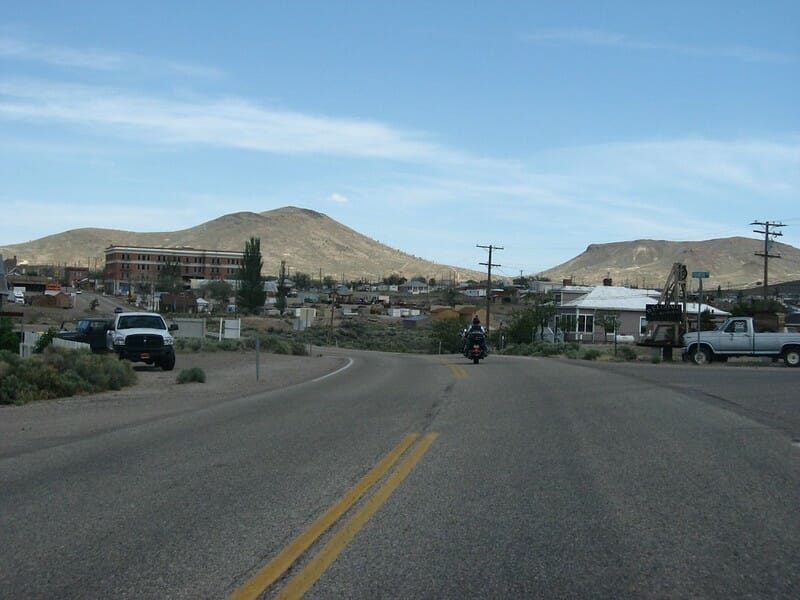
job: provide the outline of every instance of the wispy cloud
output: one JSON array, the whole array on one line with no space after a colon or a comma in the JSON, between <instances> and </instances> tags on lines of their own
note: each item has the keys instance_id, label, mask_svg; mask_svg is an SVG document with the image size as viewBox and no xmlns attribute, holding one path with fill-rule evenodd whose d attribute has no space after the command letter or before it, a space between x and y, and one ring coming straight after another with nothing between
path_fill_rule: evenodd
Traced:
<instances>
[{"instance_id":1,"label":"wispy cloud","mask_svg":"<svg viewBox=\"0 0 800 600\"><path fill-rule=\"evenodd\" d=\"M521 39L529 43L559 45L600 47L634 50L663 52L701 57L722 58L753 62L789 63L799 61L796 55L746 46L707 46L643 40L613 32L593 29L558 29L535 32L523 35Z\"/></svg>"},{"instance_id":2,"label":"wispy cloud","mask_svg":"<svg viewBox=\"0 0 800 600\"><path fill-rule=\"evenodd\" d=\"M80 69L102 72L128 72L147 73L151 75L177 75L191 79L210 80L220 79L225 75L221 70L213 66L192 64L175 60L154 60L141 55L126 53L115 53L104 50L92 49L79 49L50 44L42 44L0 34L0 59L41 63L58 67Z\"/></svg>"},{"instance_id":3,"label":"wispy cloud","mask_svg":"<svg viewBox=\"0 0 800 600\"><path fill-rule=\"evenodd\" d=\"M33 61L64 67L74 67L104 71L119 69L124 63L122 56L104 51L86 50L78 50L71 48L33 43L6 37L0 37L0 58Z\"/></svg>"},{"instance_id":4,"label":"wispy cloud","mask_svg":"<svg viewBox=\"0 0 800 600\"><path fill-rule=\"evenodd\" d=\"M342 204L347 204L350 200L345 196L341 194L337 193L333 193L329 198L329 200L335 203Z\"/></svg>"},{"instance_id":5,"label":"wispy cloud","mask_svg":"<svg viewBox=\"0 0 800 600\"><path fill-rule=\"evenodd\" d=\"M321 154L418 162L460 160L458 154L427 140L422 134L400 130L376 121L319 116L263 107L240 98L174 100L151 96L130 94L122 90L80 85L55 85L34 81L0 83L0 119L58 123L102 128L105 133L122 137L133 136L156 143L173 144L204 144L284 154Z\"/></svg>"}]
</instances>

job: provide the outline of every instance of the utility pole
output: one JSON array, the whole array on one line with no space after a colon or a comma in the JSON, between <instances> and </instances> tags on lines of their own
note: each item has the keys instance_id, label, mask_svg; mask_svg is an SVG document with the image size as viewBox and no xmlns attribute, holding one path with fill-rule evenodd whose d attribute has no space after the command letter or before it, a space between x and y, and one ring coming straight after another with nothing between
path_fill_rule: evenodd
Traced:
<instances>
[{"instance_id":1,"label":"utility pole","mask_svg":"<svg viewBox=\"0 0 800 600\"><path fill-rule=\"evenodd\" d=\"M763 295L765 301L767 300L768 292L768 260L771 258L781 258L780 254L770 254L770 247L775 239L770 239L779 236L784 235L778 231L770 231L770 228L780 228L786 226L781 223L767 221L763 222L754 221L750 225L757 225L763 227L763 230L752 230L756 233L764 235L764 252L755 252L755 255L764 257Z\"/></svg>"},{"instance_id":2,"label":"utility pole","mask_svg":"<svg viewBox=\"0 0 800 600\"><path fill-rule=\"evenodd\" d=\"M492 263L492 254L493 250L502 250L505 248L491 245L486 246L484 245L476 245L476 247L487 249L489 251L487 263L478 263L482 265L487 266L488 270L487 275L487 295L486 318L486 328L488 334L490 327L490 316L491 294L491 270L493 266L498 267L503 265Z\"/></svg>"}]
</instances>

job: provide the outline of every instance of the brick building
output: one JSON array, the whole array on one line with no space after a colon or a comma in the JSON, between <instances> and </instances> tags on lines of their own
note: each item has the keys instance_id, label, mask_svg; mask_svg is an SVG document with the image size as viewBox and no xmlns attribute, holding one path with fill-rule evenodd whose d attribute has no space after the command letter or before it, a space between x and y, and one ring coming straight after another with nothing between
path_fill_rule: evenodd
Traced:
<instances>
[{"instance_id":1,"label":"brick building","mask_svg":"<svg viewBox=\"0 0 800 600\"><path fill-rule=\"evenodd\" d=\"M104 278L106 291L115 294L132 292L140 285L157 285L163 270L174 265L179 266L185 289L192 288L192 280L236 279L243 259L243 252L208 250L181 247L177 248L162 248L112 245L105 249L105 265Z\"/></svg>"}]
</instances>

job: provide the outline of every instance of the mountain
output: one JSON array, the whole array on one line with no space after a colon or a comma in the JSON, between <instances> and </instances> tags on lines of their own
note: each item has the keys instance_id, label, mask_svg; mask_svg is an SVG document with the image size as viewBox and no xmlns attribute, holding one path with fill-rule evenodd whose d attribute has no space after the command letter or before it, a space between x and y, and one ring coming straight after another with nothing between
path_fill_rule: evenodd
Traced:
<instances>
[{"instance_id":1,"label":"mountain","mask_svg":"<svg viewBox=\"0 0 800 600\"><path fill-rule=\"evenodd\" d=\"M6 259L14 256L30 265L50 265L89 266L93 269L104 267L104 249L111 245L243 251L246 240L252 237L260 238L265 274L277 275L283 259L291 272L303 272L318 278L320 273L338 278L377 280L395 273L408 278L419 276L446 280L454 276L457 281L485 279L485 273L431 262L386 246L359 233L318 212L293 206L259 213L239 212L226 215L191 228L172 232L144 233L110 229L88 228L75 229L21 244L0 247L0 252Z\"/></svg>"},{"instance_id":2,"label":"mountain","mask_svg":"<svg viewBox=\"0 0 800 600\"><path fill-rule=\"evenodd\" d=\"M226 215L191 228L172 232L146 233L94 228L75 229L22 244L0 247L0 252L6 259L14 256L30 265L62 264L100 268L104 265L104 249L110 245L119 245L241 251L249 237L260 237L265 274L277 275L283 259L292 272L304 272L318 278L320 272L337 278L377 280L395 273L410 278L418 275L439 280L455 276L457 281L485 279L485 273L431 262L386 246L351 229L318 212L297 207L285 207L260 213L239 212ZM704 241L682 242L641 240L591 245L579 256L539 274L556 281L571 278L575 284L599 284L608 276L616 285L662 287L674 261L686 264L689 271L708 271L711 277L703 284L708 288L735 289L760 285L763 280L764 258L755 255L764 251L763 240L734 237ZM778 254L782 258L769 260L769 282L773 284L800 279L800 249L774 242L769 254Z\"/></svg>"},{"instance_id":3,"label":"mountain","mask_svg":"<svg viewBox=\"0 0 800 600\"><path fill-rule=\"evenodd\" d=\"M710 276L704 283L705 288L737 289L762 285L764 270L764 258L755 254L764 252L764 240L739 237L732 237L705 241L677 242L654 240L641 240L590 245L582 254L564 263L538 274L556 281L571 278L574 284L600 284L604 278L610 277L615 285L628 285L642 287L659 288L663 286L674 262L685 263L689 272L709 272ZM775 242L770 247L769 254L782 256L768 261L768 284L774 284L800 279L800 250L792 246Z\"/></svg>"}]
</instances>

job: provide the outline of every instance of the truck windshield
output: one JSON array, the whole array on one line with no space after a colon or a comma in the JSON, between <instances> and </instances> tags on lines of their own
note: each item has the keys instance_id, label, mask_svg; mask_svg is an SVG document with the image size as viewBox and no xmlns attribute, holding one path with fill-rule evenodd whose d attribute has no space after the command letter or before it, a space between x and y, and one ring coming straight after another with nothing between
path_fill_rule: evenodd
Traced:
<instances>
[{"instance_id":1,"label":"truck windshield","mask_svg":"<svg viewBox=\"0 0 800 600\"><path fill-rule=\"evenodd\" d=\"M145 316L136 315L134 316L130 316L120 317L117 325L117 329L131 329L136 328L159 329L165 329L165 325L161 317L144 315Z\"/></svg>"}]
</instances>

